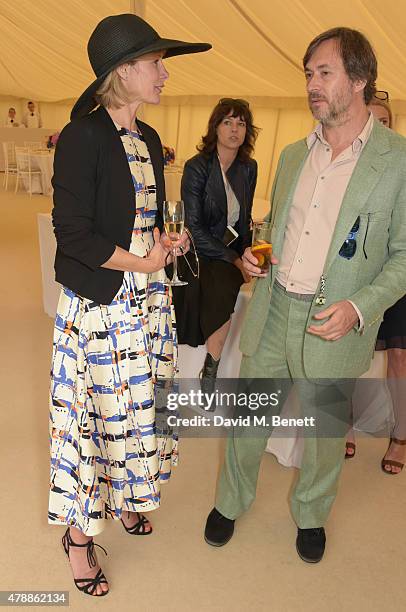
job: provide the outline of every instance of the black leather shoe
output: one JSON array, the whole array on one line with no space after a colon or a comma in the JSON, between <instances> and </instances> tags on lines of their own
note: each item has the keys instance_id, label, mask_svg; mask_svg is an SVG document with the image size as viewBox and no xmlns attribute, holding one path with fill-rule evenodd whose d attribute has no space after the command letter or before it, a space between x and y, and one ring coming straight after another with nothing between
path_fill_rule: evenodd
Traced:
<instances>
[{"instance_id":1,"label":"black leather shoe","mask_svg":"<svg viewBox=\"0 0 406 612\"><path fill-rule=\"evenodd\" d=\"M204 536L206 542L211 545L219 547L225 545L231 538L234 532L234 521L225 517L214 507L207 519Z\"/></svg>"},{"instance_id":2,"label":"black leather shoe","mask_svg":"<svg viewBox=\"0 0 406 612\"><path fill-rule=\"evenodd\" d=\"M316 563L320 561L324 554L326 538L324 527L319 528L305 529L298 528L298 533L296 541L296 548L299 555L302 560L309 563Z\"/></svg>"}]
</instances>

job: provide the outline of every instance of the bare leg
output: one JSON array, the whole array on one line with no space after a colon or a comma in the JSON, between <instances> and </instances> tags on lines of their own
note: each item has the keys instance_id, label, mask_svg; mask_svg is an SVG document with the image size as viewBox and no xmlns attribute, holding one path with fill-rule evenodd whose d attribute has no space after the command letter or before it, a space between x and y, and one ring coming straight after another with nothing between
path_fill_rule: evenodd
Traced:
<instances>
[{"instance_id":1,"label":"bare leg","mask_svg":"<svg viewBox=\"0 0 406 612\"><path fill-rule=\"evenodd\" d=\"M226 341L229 331L231 323L231 318L218 329L207 339L206 344L207 350L216 361L220 359L224 345Z\"/></svg>"},{"instance_id":2,"label":"bare leg","mask_svg":"<svg viewBox=\"0 0 406 612\"><path fill-rule=\"evenodd\" d=\"M122 520L124 524L127 528L130 528L137 523L138 523L139 519L139 518L136 512L123 511L122 516ZM144 524L144 527L145 533L149 533L152 531L152 527L149 521L148 522Z\"/></svg>"},{"instance_id":3,"label":"bare leg","mask_svg":"<svg viewBox=\"0 0 406 612\"><path fill-rule=\"evenodd\" d=\"M388 383L393 403L395 422L393 433L393 437L404 440L406 437L406 410L404 392L406 385L406 349L389 349L387 352L388 362L387 373ZM406 445L399 445L392 441L384 459L397 461L404 464L406 460ZM385 470L389 472L398 473L401 471L401 467L385 465Z\"/></svg>"},{"instance_id":4,"label":"bare leg","mask_svg":"<svg viewBox=\"0 0 406 612\"><path fill-rule=\"evenodd\" d=\"M90 567L87 557L87 550L84 546L83 548L71 546L69 553L69 559L74 577L75 578L94 578L100 568L96 557L96 564L94 567ZM92 537L87 536L78 529L74 527L70 527L70 535L73 541L78 544L85 544L90 541ZM94 595L98 595L109 590L108 584L99 584L96 588Z\"/></svg>"}]
</instances>

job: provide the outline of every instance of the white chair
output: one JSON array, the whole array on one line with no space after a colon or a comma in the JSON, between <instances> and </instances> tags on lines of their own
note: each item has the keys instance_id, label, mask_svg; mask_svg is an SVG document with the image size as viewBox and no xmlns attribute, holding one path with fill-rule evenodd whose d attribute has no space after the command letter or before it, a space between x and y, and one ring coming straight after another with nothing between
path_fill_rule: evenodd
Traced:
<instances>
[{"instance_id":1,"label":"white chair","mask_svg":"<svg viewBox=\"0 0 406 612\"><path fill-rule=\"evenodd\" d=\"M37 168L32 169L32 162L30 154L30 151L28 147L15 147L15 151L17 170L17 177L16 181L15 192L17 192L20 179L24 180L25 178L28 182L28 191L31 198L32 194L32 179L35 175L41 178L41 171Z\"/></svg>"},{"instance_id":2,"label":"white chair","mask_svg":"<svg viewBox=\"0 0 406 612\"><path fill-rule=\"evenodd\" d=\"M5 166L5 170L3 183L3 187L7 190L8 186L8 178L10 174L15 175L17 174L17 168L15 156L15 149L14 142L10 141L1 143L3 144L3 150Z\"/></svg>"},{"instance_id":3,"label":"white chair","mask_svg":"<svg viewBox=\"0 0 406 612\"><path fill-rule=\"evenodd\" d=\"M38 150L45 149L45 144L39 141L35 142L36 141L24 141L24 147L26 147L30 149L36 149Z\"/></svg>"}]
</instances>

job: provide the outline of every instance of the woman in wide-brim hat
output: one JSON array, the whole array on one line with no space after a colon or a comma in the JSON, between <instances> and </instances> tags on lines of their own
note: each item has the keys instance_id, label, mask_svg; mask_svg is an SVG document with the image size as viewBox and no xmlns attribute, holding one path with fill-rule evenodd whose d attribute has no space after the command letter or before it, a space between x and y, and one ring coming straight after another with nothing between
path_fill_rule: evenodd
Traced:
<instances>
[{"instance_id":1,"label":"woman in wide-brim hat","mask_svg":"<svg viewBox=\"0 0 406 612\"><path fill-rule=\"evenodd\" d=\"M68 526L62 542L71 564L76 586L87 594L99 596L108 593L108 583L98 563L92 538L103 530L107 519L119 519L130 535L150 535L152 527L142 512L154 510L160 505L160 482L169 479L172 465L176 462L176 438L155 436L154 385L158 379L172 379L176 357L176 331L170 291L165 282L164 266L171 245L162 233L162 203L165 196L162 148L158 133L135 117L141 103L157 104L168 75L162 61L165 57L209 50L211 45L164 39L142 19L132 14L109 16L99 23L89 40L88 55L97 78L79 98L72 111L72 120L61 133L56 150L53 181L54 191L53 221L57 243L55 265L56 279L62 286L55 324L51 381L51 471L49 523ZM187 251L187 237L182 235L177 244Z\"/></svg>"}]
</instances>

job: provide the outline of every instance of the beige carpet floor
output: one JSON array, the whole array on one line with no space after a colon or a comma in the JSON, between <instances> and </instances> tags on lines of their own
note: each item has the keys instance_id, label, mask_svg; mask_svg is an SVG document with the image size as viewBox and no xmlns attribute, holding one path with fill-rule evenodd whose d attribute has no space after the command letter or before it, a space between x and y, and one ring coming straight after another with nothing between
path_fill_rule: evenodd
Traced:
<instances>
[{"instance_id":1,"label":"beige carpet floor","mask_svg":"<svg viewBox=\"0 0 406 612\"><path fill-rule=\"evenodd\" d=\"M251 511L237 522L235 536L227 546L217 549L205 544L202 534L206 516L212 505L222 445L222 440L184 439L181 443L181 461L170 483L164 487L162 508L152 515L154 534L149 537L130 537L119 524L113 524L97 539L110 553L102 564L112 586L108 597L96 601L79 593L73 586L69 565L59 542L64 529L47 525L48 451L48 380L52 327L52 320L43 313L36 213L51 210L51 199L40 196L16 195L0 191L1 323L0 367L2 392L1 409L1 559L0 590L70 590L70 609L133 610L178 612L220 610L227 612L264 611L312 612L406 610L405 572L406 472L390 478L381 472L379 463L386 446L386 440L361 439L355 458L345 464L339 495L327 525L327 549L323 561L317 565L304 564L295 552L296 530L288 511L287 497L295 475L294 471L281 467L271 455L266 454L262 464L257 499Z\"/></svg>"}]
</instances>

